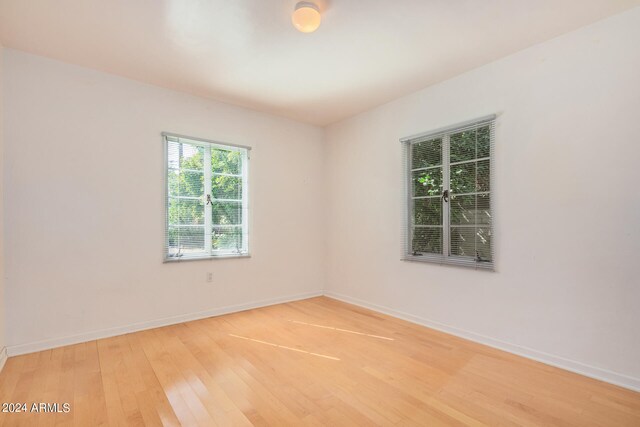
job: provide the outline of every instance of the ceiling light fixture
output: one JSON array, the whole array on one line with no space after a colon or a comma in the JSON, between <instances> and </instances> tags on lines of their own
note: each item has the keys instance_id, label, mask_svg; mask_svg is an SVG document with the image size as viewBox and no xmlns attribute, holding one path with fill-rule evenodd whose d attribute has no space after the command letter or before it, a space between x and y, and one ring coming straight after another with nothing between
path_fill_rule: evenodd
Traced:
<instances>
[{"instance_id":1,"label":"ceiling light fixture","mask_svg":"<svg viewBox=\"0 0 640 427\"><path fill-rule=\"evenodd\" d=\"M304 33L310 33L316 30L320 26L321 18L320 11L317 5L311 2L301 1L296 4L292 17L292 22L296 29Z\"/></svg>"}]
</instances>

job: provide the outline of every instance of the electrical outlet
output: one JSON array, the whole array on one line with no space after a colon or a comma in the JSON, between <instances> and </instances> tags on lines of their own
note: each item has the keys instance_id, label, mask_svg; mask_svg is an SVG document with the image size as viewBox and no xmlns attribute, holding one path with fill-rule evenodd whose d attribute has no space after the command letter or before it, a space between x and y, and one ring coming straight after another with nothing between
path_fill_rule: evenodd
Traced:
<instances>
[{"instance_id":1,"label":"electrical outlet","mask_svg":"<svg viewBox=\"0 0 640 427\"><path fill-rule=\"evenodd\" d=\"M206 282L210 283L213 282L213 273L211 272L207 272L206 277Z\"/></svg>"}]
</instances>

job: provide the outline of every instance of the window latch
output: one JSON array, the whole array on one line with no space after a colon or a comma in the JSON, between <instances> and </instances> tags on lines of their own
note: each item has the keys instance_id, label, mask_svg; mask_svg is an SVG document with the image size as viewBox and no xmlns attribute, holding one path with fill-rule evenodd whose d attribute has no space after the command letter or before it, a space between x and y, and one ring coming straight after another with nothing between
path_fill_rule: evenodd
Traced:
<instances>
[{"instance_id":1,"label":"window latch","mask_svg":"<svg viewBox=\"0 0 640 427\"><path fill-rule=\"evenodd\" d=\"M206 196L206 205L212 204L211 196L208 193Z\"/></svg>"},{"instance_id":2,"label":"window latch","mask_svg":"<svg viewBox=\"0 0 640 427\"><path fill-rule=\"evenodd\" d=\"M479 252L476 252L476 256L475 261L479 263L482 262L489 262L489 260L484 259L480 256Z\"/></svg>"},{"instance_id":3,"label":"window latch","mask_svg":"<svg viewBox=\"0 0 640 427\"><path fill-rule=\"evenodd\" d=\"M442 199L443 201L448 203L449 201L449 190L444 190L442 195Z\"/></svg>"}]
</instances>

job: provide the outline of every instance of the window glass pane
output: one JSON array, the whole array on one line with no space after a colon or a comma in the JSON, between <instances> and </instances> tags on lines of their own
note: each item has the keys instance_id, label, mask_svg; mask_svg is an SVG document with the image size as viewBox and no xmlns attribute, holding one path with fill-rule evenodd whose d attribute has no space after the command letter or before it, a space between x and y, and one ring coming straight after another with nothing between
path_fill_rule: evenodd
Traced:
<instances>
[{"instance_id":1,"label":"window glass pane","mask_svg":"<svg viewBox=\"0 0 640 427\"><path fill-rule=\"evenodd\" d=\"M212 148L211 151L212 173L218 173L233 174L237 175L241 174L242 153L238 151L234 151Z\"/></svg>"},{"instance_id":2,"label":"window glass pane","mask_svg":"<svg viewBox=\"0 0 640 427\"><path fill-rule=\"evenodd\" d=\"M177 169L179 168L180 164L179 160L180 158L179 154L182 146L181 144L173 141L167 141L167 162L168 168Z\"/></svg>"},{"instance_id":3,"label":"window glass pane","mask_svg":"<svg viewBox=\"0 0 640 427\"><path fill-rule=\"evenodd\" d=\"M451 255L456 256L475 257L475 227L451 227L451 233L450 237L451 241L450 250Z\"/></svg>"},{"instance_id":4,"label":"window glass pane","mask_svg":"<svg viewBox=\"0 0 640 427\"><path fill-rule=\"evenodd\" d=\"M168 150L168 167L175 169L184 169L203 170L204 147L196 145L173 142L169 141L167 146Z\"/></svg>"},{"instance_id":5,"label":"window glass pane","mask_svg":"<svg viewBox=\"0 0 640 427\"><path fill-rule=\"evenodd\" d=\"M434 197L436 198L418 199L414 199L414 213L413 211L414 224L419 225L442 225L442 202L440 197Z\"/></svg>"},{"instance_id":6,"label":"window glass pane","mask_svg":"<svg viewBox=\"0 0 640 427\"><path fill-rule=\"evenodd\" d=\"M491 228L487 227L451 227L451 247L450 251L452 256L460 256L473 258L476 259L479 255L482 261L491 261Z\"/></svg>"},{"instance_id":7,"label":"window glass pane","mask_svg":"<svg viewBox=\"0 0 640 427\"><path fill-rule=\"evenodd\" d=\"M204 174L200 172L179 172L175 170L169 170L168 174L169 196L176 196L201 197L204 195Z\"/></svg>"},{"instance_id":8,"label":"window glass pane","mask_svg":"<svg viewBox=\"0 0 640 427\"><path fill-rule=\"evenodd\" d=\"M476 191L476 162L472 162L450 166L450 188L452 193L455 194L471 193Z\"/></svg>"},{"instance_id":9,"label":"window glass pane","mask_svg":"<svg viewBox=\"0 0 640 427\"><path fill-rule=\"evenodd\" d=\"M474 224L476 220L476 195L467 195L465 196L452 196L450 200L450 219L451 225L461 225Z\"/></svg>"},{"instance_id":10,"label":"window glass pane","mask_svg":"<svg viewBox=\"0 0 640 427\"><path fill-rule=\"evenodd\" d=\"M184 255L194 254L204 252L204 226L180 227L169 226L168 233L169 254L175 254L180 253Z\"/></svg>"},{"instance_id":11,"label":"window glass pane","mask_svg":"<svg viewBox=\"0 0 640 427\"><path fill-rule=\"evenodd\" d=\"M242 224L242 202L219 202L215 201L212 206L212 225L217 225Z\"/></svg>"},{"instance_id":12,"label":"window glass pane","mask_svg":"<svg viewBox=\"0 0 640 427\"><path fill-rule=\"evenodd\" d=\"M489 125L481 127L477 131L477 158L482 158L490 156L490 139L491 141L490 127Z\"/></svg>"},{"instance_id":13,"label":"window glass pane","mask_svg":"<svg viewBox=\"0 0 640 427\"><path fill-rule=\"evenodd\" d=\"M491 224L490 198L490 194L479 194L477 197L476 224Z\"/></svg>"},{"instance_id":14,"label":"window glass pane","mask_svg":"<svg viewBox=\"0 0 640 427\"><path fill-rule=\"evenodd\" d=\"M442 165L442 138L440 138L431 140L415 143L411 145L412 153L412 163L411 168L414 169Z\"/></svg>"},{"instance_id":15,"label":"window glass pane","mask_svg":"<svg viewBox=\"0 0 640 427\"><path fill-rule=\"evenodd\" d=\"M457 133L452 134L450 137L450 162L453 163L463 161L471 160L476 158L476 130L472 129Z\"/></svg>"},{"instance_id":16,"label":"window glass pane","mask_svg":"<svg viewBox=\"0 0 640 427\"><path fill-rule=\"evenodd\" d=\"M483 192L486 191L490 191L490 160L485 160L477 162L477 191Z\"/></svg>"},{"instance_id":17,"label":"window glass pane","mask_svg":"<svg viewBox=\"0 0 640 427\"><path fill-rule=\"evenodd\" d=\"M442 227L418 227L413 229L412 248L412 252L425 253L442 254Z\"/></svg>"},{"instance_id":18,"label":"window glass pane","mask_svg":"<svg viewBox=\"0 0 640 427\"><path fill-rule=\"evenodd\" d=\"M180 169L188 169L201 171L203 169L204 147L187 144L183 144L183 150L181 159L180 164Z\"/></svg>"},{"instance_id":19,"label":"window glass pane","mask_svg":"<svg viewBox=\"0 0 640 427\"><path fill-rule=\"evenodd\" d=\"M434 196L442 194L443 179L442 178L442 168L432 168L434 169L421 170L412 172L412 178L413 196Z\"/></svg>"},{"instance_id":20,"label":"window glass pane","mask_svg":"<svg viewBox=\"0 0 640 427\"><path fill-rule=\"evenodd\" d=\"M492 261L491 256L491 228L485 227L477 227L475 236L477 256L480 256L481 261Z\"/></svg>"},{"instance_id":21,"label":"window glass pane","mask_svg":"<svg viewBox=\"0 0 640 427\"><path fill-rule=\"evenodd\" d=\"M204 205L202 200L195 200L175 199L171 198L169 201L169 210L168 215L169 225L204 225Z\"/></svg>"},{"instance_id":22,"label":"window glass pane","mask_svg":"<svg viewBox=\"0 0 640 427\"><path fill-rule=\"evenodd\" d=\"M242 227L238 226L226 227L217 227L213 226L212 245L212 249L238 253L242 252L243 248L243 232Z\"/></svg>"},{"instance_id":23,"label":"window glass pane","mask_svg":"<svg viewBox=\"0 0 640 427\"><path fill-rule=\"evenodd\" d=\"M214 199L229 199L238 200L242 199L242 177L225 176L217 175L212 177L212 195Z\"/></svg>"},{"instance_id":24,"label":"window glass pane","mask_svg":"<svg viewBox=\"0 0 640 427\"><path fill-rule=\"evenodd\" d=\"M169 196L176 196L180 195L179 184L179 171L177 170L167 169L167 178L168 192Z\"/></svg>"}]
</instances>

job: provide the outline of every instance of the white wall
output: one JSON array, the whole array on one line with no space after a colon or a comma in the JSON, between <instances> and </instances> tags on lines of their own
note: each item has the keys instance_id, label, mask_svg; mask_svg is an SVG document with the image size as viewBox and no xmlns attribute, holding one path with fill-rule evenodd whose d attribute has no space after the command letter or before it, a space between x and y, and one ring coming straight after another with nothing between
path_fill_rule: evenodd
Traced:
<instances>
[{"instance_id":1,"label":"white wall","mask_svg":"<svg viewBox=\"0 0 640 427\"><path fill-rule=\"evenodd\" d=\"M534 47L329 127L327 131L327 177L330 196L327 293L592 375L640 389L640 270L640 165L640 7ZM402 207L400 138L492 113L498 113L494 198L496 263L497 271L493 273L461 268L400 261Z\"/></svg>"},{"instance_id":2,"label":"white wall","mask_svg":"<svg viewBox=\"0 0 640 427\"><path fill-rule=\"evenodd\" d=\"M139 83L12 50L5 50L5 213L6 229L5 252L6 260L7 340L11 355L95 336L121 332L129 328L180 320L193 314L218 313L220 308L294 298L320 292L324 284L323 211L323 131L315 127ZM162 264L164 229L163 149L161 130L226 142L252 146L250 169L251 258ZM205 283L207 271L213 271L214 283ZM134 324L160 320L156 323Z\"/></svg>"},{"instance_id":3,"label":"white wall","mask_svg":"<svg viewBox=\"0 0 640 427\"><path fill-rule=\"evenodd\" d=\"M3 216L4 218L3 171L3 154L4 150L3 139L3 86L2 82L3 70L3 56L4 48L0 44L0 370L2 369L6 360L5 325L5 309L4 286L4 279L5 275L4 266L4 254L3 249L4 235Z\"/></svg>"}]
</instances>

